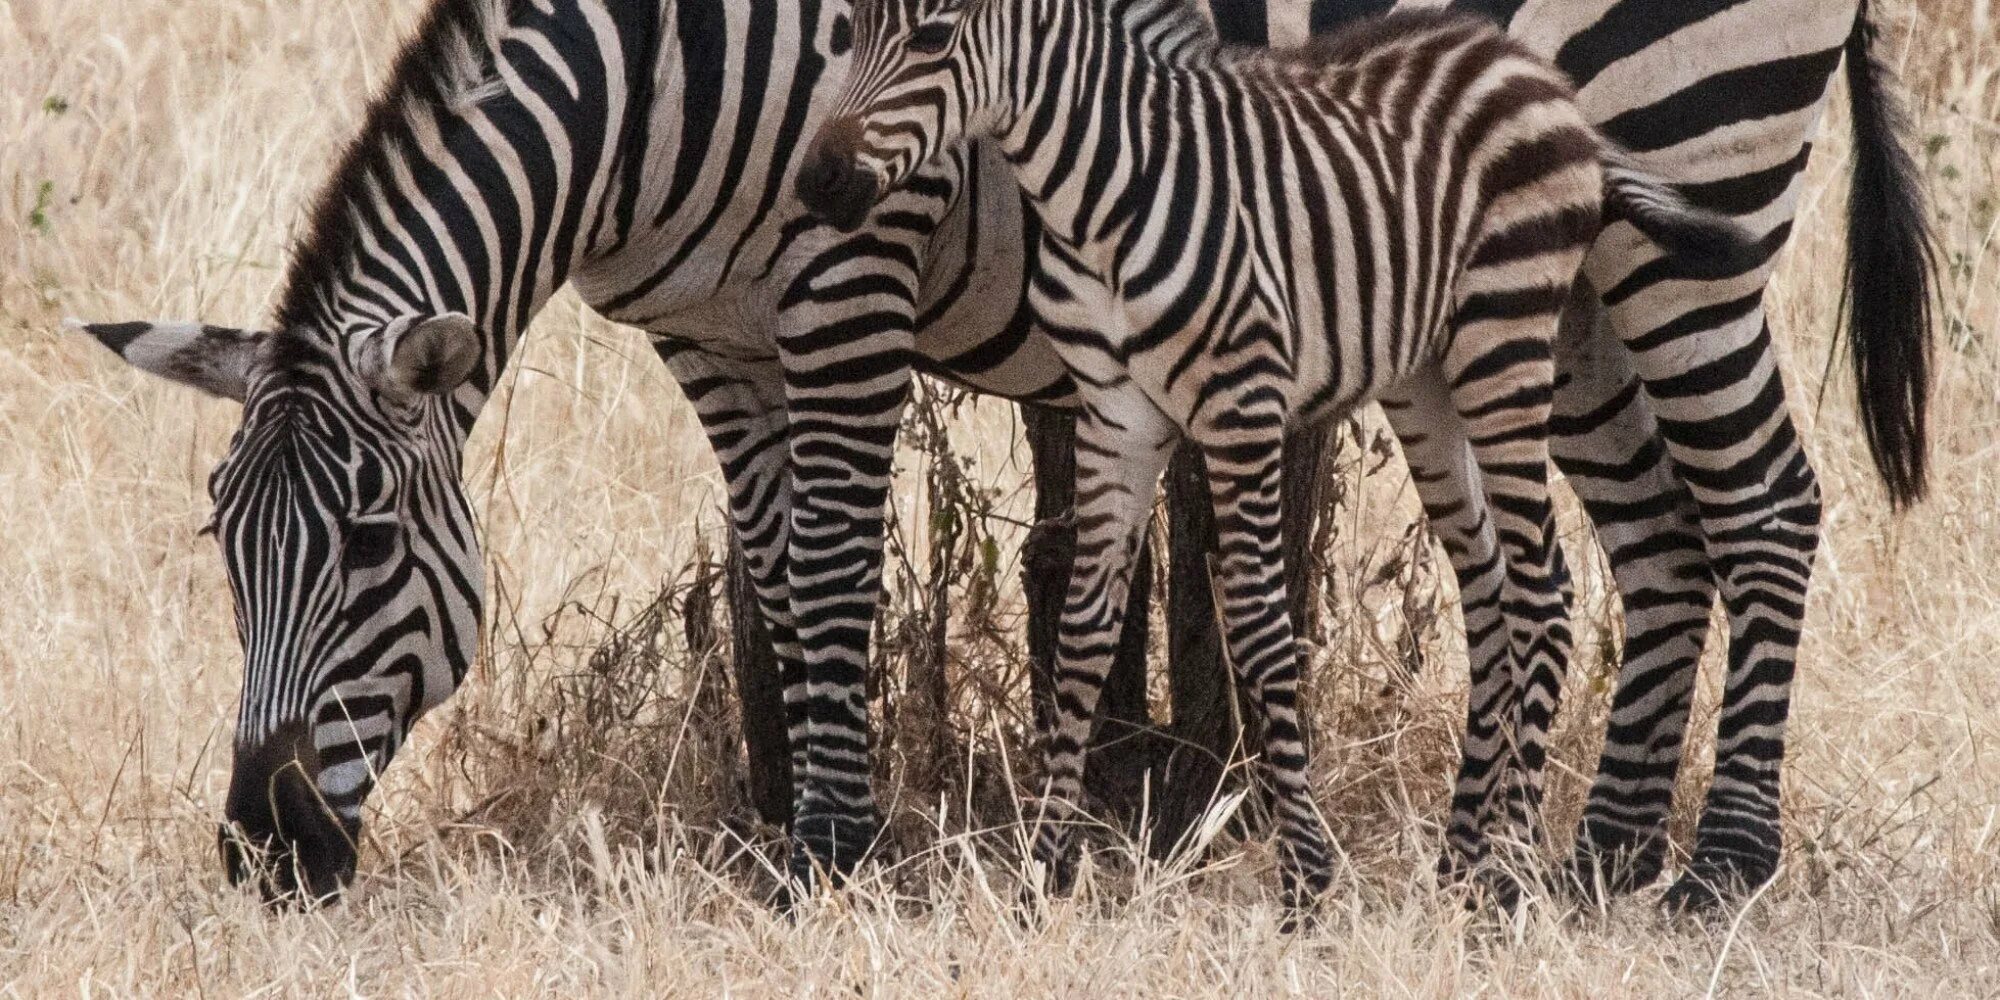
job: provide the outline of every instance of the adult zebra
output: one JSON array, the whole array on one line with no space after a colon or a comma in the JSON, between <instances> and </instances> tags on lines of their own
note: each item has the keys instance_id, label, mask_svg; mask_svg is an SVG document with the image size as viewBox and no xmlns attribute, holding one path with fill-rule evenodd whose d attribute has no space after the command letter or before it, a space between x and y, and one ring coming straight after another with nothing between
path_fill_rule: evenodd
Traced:
<instances>
[{"instance_id":1,"label":"adult zebra","mask_svg":"<svg viewBox=\"0 0 2000 1000\"><path fill-rule=\"evenodd\" d=\"M567 279L604 314L648 329L702 417L725 471L732 515L785 671L799 792L796 853L847 866L872 832L861 677L878 573L889 457L912 362L1015 398L1066 399L1069 383L1019 307L1024 274L1019 199L965 158L943 162L851 237L797 224L784 199L811 127L829 108L852 36L844 5L821 0L437 1L332 177L293 256L273 333L138 323L90 327L99 340L138 367L245 403L242 425L210 483L246 661L227 818L279 863L258 883L267 893L329 895L351 874L361 802L416 720L459 683L476 645L482 566L457 474L464 439L530 316ZM1693 501L1666 457L1657 427L1699 444L1701 408L1716 398L1755 421L1784 422L1751 276L1722 288L1747 307L1701 312L1648 296L1685 286L1657 267L1620 297L1625 323L1652 316L1694 380L1662 383L1663 424L1606 337L1585 337L1585 350L1613 352L1560 392L1557 452L1604 530L1628 605L1628 661L1585 843L1656 864L1693 668L1713 591ZM1845 48L1864 114L1857 159L1862 224L1918 220L1858 5L1759 0L1665 12L1645 0L1500 14L1544 52L1582 38L1585 107L1614 118L1613 135L1697 184L1696 199L1742 214L1781 244L1825 82ZM1856 327L1867 351L1916 352L1925 274L1875 266L1919 245L1910 229L1857 242ZM1729 704L1762 725L1788 682L1796 633L1757 626L1741 649ZM1803 469L1791 438L1748 476L1705 476L1694 484L1715 497L1748 490L1740 511L1767 510L1811 483L1788 472L1769 489L1760 468ZM1776 742L1764 730L1732 743L1720 773L1749 775L1722 804L1757 798L1775 815ZM1876 412L1920 416L1920 371L1865 351ZM1269 24L1296 33L1346 13L1337 0L1272 6ZM1705 95L1742 88L1761 102L1733 115ZM1216 5L1239 28L1255 4ZM1749 834L1775 857L1775 826ZM1890 479L1910 494L1919 464ZM1754 558L1716 565L1751 574Z\"/></svg>"}]
</instances>

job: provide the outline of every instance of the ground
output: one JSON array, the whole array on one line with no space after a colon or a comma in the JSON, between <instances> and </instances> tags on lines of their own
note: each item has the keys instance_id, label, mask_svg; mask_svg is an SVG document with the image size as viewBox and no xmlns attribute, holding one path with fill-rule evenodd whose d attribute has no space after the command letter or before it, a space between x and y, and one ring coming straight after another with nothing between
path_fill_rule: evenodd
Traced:
<instances>
[{"instance_id":1,"label":"ground","mask_svg":"<svg viewBox=\"0 0 2000 1000\"><path fill-rule=\"evenodd\" d=\"M1115 846L1082 893L1033 924L1018 919L1008 834L965 835L949 801L897 800L900 859L788 920L761 903L769 875L737 844L770 836L746 816L695 669L683 626L719 532L717 473L685 405L640 341L561 298L547 313L471 447L466 474L486 532L493 623L485 656L452 706L426 721L373 804L360 881L344 906L273 914L222 881L212 837L226 780L239 665L219 559L204 538L205 478L236 421L232 406L142 378L58 325L63 316L263 321L311 191L420 0L133 0L0 0L0 619L14 638L0 647L0 995L310 994L937 995L2000 995L2000 389L2000 45L1987 0L1882 1L1889 60L1909 81L1946 267L1930 502L1898 519L1871 480L1844 378L1825 381L1838 295L1847 119L1837 96L1771 304L1794 402L1827 488L1827 525L1801 661L1785 789L1787 852L1779 879L1747 907L1705 924L1662 920L1655 890L1599 913L1531 903L1507 921L1467 913L1428 882L1460 687L1442 589L1424 551L1403 544L1408 487L1391 461L1350 497L1333 554L1311 696L1321 734L1319 788L1342 847L1340 879L1316 929L1277 935L1269 846L1222 837L1201 860L1136 870ZM977 479L994 486L995 598L954 630L955 732L971 741L980 774L1019 718L1017 552L1023 461L1010 411L985 403L958 411L949 432ZM1580 661L1556 752L1552 821L1561 830L1578 808L1607 699L1601 645L1616 634L1599 572L1585 565ZM899 505L927 504L933 456L912 453ZM1706 765L1699 737L1675 830L1685 839ZM911 557L887 616L907 621L925 562ZM1412 682L1384 683L1409 662L1425 664Z\"/></svg>"}]
</instances>

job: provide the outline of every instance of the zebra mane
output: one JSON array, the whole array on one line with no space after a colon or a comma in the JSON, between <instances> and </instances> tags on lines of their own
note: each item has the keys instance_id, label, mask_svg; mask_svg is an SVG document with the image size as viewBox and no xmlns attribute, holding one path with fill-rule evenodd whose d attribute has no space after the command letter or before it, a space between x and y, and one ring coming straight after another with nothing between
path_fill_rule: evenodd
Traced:
<instances>
[{"instance_id":1,"label":"zebra mane","mask_svg":"<svg viewBox=\"0 0 2000 1000\"><path fill-rule=\"evenodd\" d=\"M311 321L330 300L331 284L340 277L360 233L356 214L370 199L369 188L388 184L390 165L411 134L407 123L418 114L453 114L501 93L504 88L495 71L499 33L515 0L436 0L396 58L388 82L371 101L363 121L320 190L301 236L295 240L275 318L278 330L294 329Z\"/></svg>"},{"instance_id":2,"label":"zebra mane","mask_svg":"<svg viewBox=\"0 0 2000 1000\"><path fill-rule=\"evenodd\" d=\"M1350 21L1332 31L1313 36L1300 46L1273 54L1290 61L1314 65L1335 66L1357 62L1393 43L1408 43L1436 33L1493 32L1496 22L1481 15L1450 8L1417 8L1397 11Z\"/></svg>"},{"instance_id":3,"label":"zebra mane","mask_svg":"<svg viewBox=\"0 0 2000 1000\"><path fill-rule=\"evenodd\" d=\"M1175 63L1184 62L1217 52L1225 46L1204 4L1191 0L1090 0L1101 9L1108 22L1122 31L1147 51Z\"/></svg>"}]
</instances>

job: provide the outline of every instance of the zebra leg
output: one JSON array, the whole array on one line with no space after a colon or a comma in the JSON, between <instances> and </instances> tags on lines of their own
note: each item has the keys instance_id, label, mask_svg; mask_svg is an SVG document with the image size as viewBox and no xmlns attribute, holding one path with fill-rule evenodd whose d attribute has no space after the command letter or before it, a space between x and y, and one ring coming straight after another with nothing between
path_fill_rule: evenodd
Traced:
<instances>
[{"instance_id":1,"label":"zebra leg","mask_svg":"<svg viewBox=\"0 0 2000 1000\"><path fill-rule=\"evenodd\" d=\"M732 527L742 551L781 671L791 763L794 817L799 813L806 763L806 674L793 615L787 572L791 503L790 452L783 372L774 359L742 360L711 353L678 338L660 338L653 345L691 402L716 454L724 476Z\"/></svg>"},{"instance_id":2,"label":"zebra leg","mask_svg":"<svg viewBox=\"0 0 2000 1000\"><path fill-rule=\"evenodd\" d=\"M786 577L786 551L790 526L791 488L783 374L774 360L745 361L710 353L677 338L660 338L653 344L694 408L714 450L723 473L733 531L744 557L782 674L792 770L793 808L797 810L805 760L805 674Z\"/></svg>"},{"instance_id":3,"label":"zebra leg","mask_svg":"<svg viewBox=\"0 0 2000 1000\"><path fill-rule=\"evenodd\" d=\"M1128 381L1116 389L1086 389L1076 431L1077 481L1075 554L1060 623L1054 717L1046 739L1046 795L1034 838L1033 855L1046 874L1050 891L1066 892L1074 876L1074 827L1079 815L1085 753L1102 689L1118 649L1133 567L1163 471L1180 434L1175 424Z\"/></svg>"},{"instance_id":4,"label":"zebra leg","mask_svg":"<svg viewBox=\"0 0 2000 1000\"><path fill-rule=\"evenodd\" d=\"M1540 775L1545 760L1547 731L1554 714L1571 647L1569 579L1556 534L1549 488L1549 428L1553 375L1552 332L1558 320L1553 308L1549 314L1485 316L1473 327L1457 330L1444 360L1444 374L1487 499L1506 569L1501 590L1502 613L1507 625L1515 712L1501 725L1501 757L1494 779L1494 818L1485 824L1489 848L1503 852L1502 864L1487 866L1494 891L1503 905L1511 905L1518 891L1517 877L1534 866L1534 846L1538 840ZM1561 286L1556 303L1567 297L1568 287Z\"/></svg>"},{"instance_id":5,"label":"zebra leg","mask_svg":"<svg viewBox=\"0 0 2000 1000\"><path fill-rule=\"evenodd\" d=\"M1595 292L1584 285L1571 300L1558 350L1552 450L1557 465L1585 507L1608 559L1623 606L1624 638L1617 684L1597 773L1575 841L1568 884L1587 895L1628 893L1655 880L1664 868L1667 823L1682 752L1691 696L1715 594L1693 499L1673 467L1627 350L1604 325Z\"/></svg>"},{"instance_id":6,"label":"zebra leg","mask_svg":"<svg viewBox=\"0 0 2000 1000\"><path fill-rule=\"evenodd\" d=\"M928 234L877 226L836 240L798 267L778 301L775 325L789 422L790 522L786 571L806 679L804 776L792 828L791 875L805 885L821 873L838 885L874 844L879 827L872 787L866 676L871 632L880 595L885 520L896 437L912 384L913 332L920 252L888 250L898 236L917 244Z\"/></svg>"},{"instance_id":7,"label":"zebra leg","mask_svg":"<svg viewBox=\"0 0 2000 1000\"><path fill-rule=\"evenodd\" d=\"M1489 811L1496 769L1505 752L1503 728L1517 713L1511 649L1501 601L1505 569L1492 519L1463 426L1441 379L1435 371L1418 376L1379 401L1398 438L1432 531L1444 547L1458 581L1468 649L1470 677L1465 737L1438 869L1441 880L1454 883L1472 871L1482 858L1484 822Z\"/></svg>"},{"instance_id":8,"label":"zebra leg","mask_svg":"<svg viewBox=\"0 0 2000 1000\"><path fill-rule=\"evenodd\" d=\"M1219 566L1217 587L1228 657L1240 686L1261 716L1263 741L1260 763L1272 794L1285 907L1294 915L1310 906L1330 885L1329 837L1311 795L1307 755L1298 714L1301 651L1294 636L1287 597L1282 521L1283 415L1274 416L1262 439L1253 440L1255 414L1274 408L1248 400L1228 408L1228 429L1203 443L1216 522Z\"/></svg>"},{"instance_id":9,"label":"zebra leg","mask_svg":"<svg viewBox=\"0 0 2000 1000\"><path fill-rule=\"evenodd\" d=\"M1508 618L1519 686L1515 767L1505 773L1496 800L1497 823L1526 851L1523 858L1534 861L1533 849L1542 842L1542 795L1549 740L1573 648L1573 632L1569 623L1573 607L1573 589L1551 504L1537 544L1537 576L1521 578L1514 600L1503 602L1503 612Z\"/></svg>"},{"instance_id":10,"label":"zebra leg","mask_svg":"<svg viewBox=\"0 0 2000 1000\"><path fill-rule=\"evenodd\" d=\"M1738 279L1705 283L1662 281L1681 265L1667 260L1642 267L1622 284L1599 280L1611 324L1631 352L1680 478L1689 486L1699 514L1709 563L1729 620L1728 664L1717 736L1715 774L1699 825L1693 858L1667 895L1667 907L1703 909L1760 886L1773 876L1780 856L1779 785L1785 722L1822 510L1817 481L1786 405L1781 377L1760 301L1766 268ZM1678 317L1657 331L1648 320L1662 315ZM1719 298L1717 302L1688 301L1703 294Z\"/></svg>"}]
</instances>

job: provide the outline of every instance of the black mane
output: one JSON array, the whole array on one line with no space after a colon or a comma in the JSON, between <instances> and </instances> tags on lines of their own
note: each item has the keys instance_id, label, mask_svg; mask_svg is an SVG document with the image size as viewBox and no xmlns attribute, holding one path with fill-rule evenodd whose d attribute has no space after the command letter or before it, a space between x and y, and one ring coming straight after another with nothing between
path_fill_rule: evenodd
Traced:
<instances>
[{"instance_id":1,"label":"black mane","mask_svg":"<svg viewBox=\"0 0 2000 1000\"><path fill-rule=\"evenodd\" d=\"M406 42L395 61L387 84L371 101L362 125L350 140L316 198L303 234L294 243L275 320L279 330L299 328L314 320L352 250L357 236L353 207L363 201L370 177L387 179L392 151L409 141L408 110L411 106L436 106L450 103L466 81L454 79L454 72L462 74L468 53L481 61L480 73L490 72L493 58L486 40L487 23L500 17L514 0L435 0L413 37Z\"/></svg>"}]
</instances>

